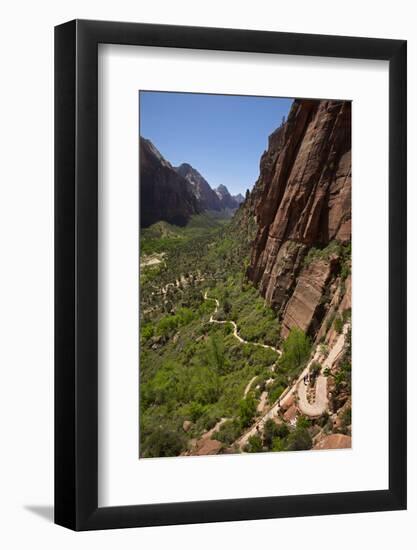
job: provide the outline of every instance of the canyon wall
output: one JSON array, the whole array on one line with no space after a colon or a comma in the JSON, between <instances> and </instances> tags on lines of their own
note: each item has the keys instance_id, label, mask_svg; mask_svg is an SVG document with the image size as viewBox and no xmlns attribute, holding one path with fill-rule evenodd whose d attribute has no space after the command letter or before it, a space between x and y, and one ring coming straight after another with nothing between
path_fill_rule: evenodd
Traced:
<instances>
[{"instance_id":1,"label":"canyon wall","mask_svg":"<svg viewBox=\"0 0 417 550\"><path fill-rule=\"evenodd\" d=\"M295 100L285 123L270 136L268 147L261 159L259 177L244 207L254 216L258 229L254 240L247 274L273 308L278 311L282 319L282 335L286 336L291 327L298 326L315 338L319 335L321 326L328 316L338 311L350 282L351 196L351 103L346 101Z\"/></svg>"},{"instance_id":2,"label":"canyon wall","mask_svg":"<svg viewBox=\"0 0 417 550\"><path fill-rule=\"evenodd\" d=\"M191 215L200 213L202 209L197 200L189 183L183 176L179 174L154 146L151 141L141 137L139 147L140 171L140 227L146 227L161 220L178 225L186 225Z\"/></svg>"}]
</instances>

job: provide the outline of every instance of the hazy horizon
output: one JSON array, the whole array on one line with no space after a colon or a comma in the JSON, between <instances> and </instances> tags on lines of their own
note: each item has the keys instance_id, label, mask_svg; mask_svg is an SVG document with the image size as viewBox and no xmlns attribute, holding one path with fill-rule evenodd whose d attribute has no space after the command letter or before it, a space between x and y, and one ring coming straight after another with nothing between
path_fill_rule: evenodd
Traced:
<instances>
[{"instance_id":1,"label":"hazy horizon","mask_svg":"<svg viewBox=\"0 0 417 550\"><path fill-rule=\"evenodd\" d=\"M240 193L244 196L247 189L251 189L258 178L260 159L268 144L268 137L281 123L283 117L287 118L293 99L250 96L222 95L188 93L139 91L140 135L151 141L164 157L175 167L187 162L200 172L213 189L222 184L226 186L232 195Z\"/></svg>"}]
</instances>

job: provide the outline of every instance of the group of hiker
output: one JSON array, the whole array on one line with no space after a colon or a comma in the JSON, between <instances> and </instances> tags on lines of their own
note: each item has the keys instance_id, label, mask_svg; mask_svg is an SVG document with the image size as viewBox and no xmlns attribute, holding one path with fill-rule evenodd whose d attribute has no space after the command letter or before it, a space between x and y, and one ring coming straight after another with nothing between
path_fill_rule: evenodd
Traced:
<instances>
[{"instance_id":1,"label":"group of hiker","mask_svg":"<svg viewBox=\"0 0 417 550\"><path fill-rule=\"evenodd\" d=\"M309 383L313 383L315 379L316 375L315 373L306 373L303 378L304 385L308 385Z\"/></svg>"}]
</instances>

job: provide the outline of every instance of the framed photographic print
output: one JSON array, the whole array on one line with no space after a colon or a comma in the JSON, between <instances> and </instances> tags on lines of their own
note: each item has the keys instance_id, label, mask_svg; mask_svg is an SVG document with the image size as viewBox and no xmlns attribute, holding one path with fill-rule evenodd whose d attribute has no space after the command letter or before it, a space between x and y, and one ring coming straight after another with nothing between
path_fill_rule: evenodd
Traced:
<instances>
[{"instance_id":1,"label":"framed photographic print","mask_svg":"<svg viewBox=\"0 0 417 550\"><path fill-rule=\"evenodd\" d=\"M82 530L392 510L406 508L406 41L77 20L55 27L56 354L55 369L55 522L72 529Z\"/></svg>"}]
</instances>

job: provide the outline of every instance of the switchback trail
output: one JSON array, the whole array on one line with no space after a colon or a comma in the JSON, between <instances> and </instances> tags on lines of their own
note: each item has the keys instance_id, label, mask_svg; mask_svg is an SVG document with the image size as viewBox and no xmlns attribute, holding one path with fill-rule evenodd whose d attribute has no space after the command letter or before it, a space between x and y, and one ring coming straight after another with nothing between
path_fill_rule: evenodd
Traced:
<instances>
[{"instance_id":1,"label":"switchback trail","mask_svg":"<svg viewBox=\"0 0 417 550\"><path fill-rule=\"evenodd\" d=\"M316 417L321 415L327 408L328 403L327 396L327 377L324 376L323 371L327 368L331 368L343 350L345 341L345 336L349 328L349 324L345 324L342 333L337 340L323 364L321 371L316 381L316 393L314 403L309 403L307 397L307 389L303 379L308 374L312 364L320 359L320 353L318 349L313 357L293 384L287 387L281 395L255 422L243 435L238 438L235 444L242 450L248 441L249 437L258 433L258 430L263 429L265 422L269 419L276 417L281 408L294 393L298 393L298 407L300 412L310 417ZM281 350L265 344L246 341L239 335L237 326L234 321L221 321L214 319L220 305L218 299L208 297L208 291L206 290L204 296L204 300L210 300L215 302L215 309L209 319L209 323L222 324L231 324L233 327L233 336L242 344L251 345L268 348L276 352L280 357L282 354ZM255 376L249 382L245 389L244 396L246 396L254 380Z\"/></svg>"},{"instance_id":2,"label":"switchback trail","mask_svg":"<svg viewBox=\"0 0 417 550\"><path fill-rule=\"evenodd\" d=\"M313 363L322 359L320 351L316 351L314 356L293 384L287 387L281 395L265 413L259 418L255 422L236 442L237 446L242 450L251 436L257 435L258 431L263 429L264 425L267 420L276 418L281 408L286 406L286 402L296 393L298 394L298 408L302 414L311 417L317 417L324 413L327 409L328 404L327 393L327 377L322 373L326 368L331 369L340 356L344 348L345 338L350 326L347 322L343 329L322 365L321 371L316 381L316 393L314 403L309 403L307 397L307 387L304 383L304 378L309 372L310 368Z\"/></svg>"},{"instance_id":3,"label":"switchback trail","mask_svg":"<svg viewBox=\"0 0 417 550\"><path fill-rule=\"evenodd\" d=\"M315 398L313 403L310 403L307 398L307 385L300 382L298 388L298 407L302 413L310 417L317 417L322 415L327 408L328 403L327 394L327 377L323 374L326 369L330 370L343 352L345 341L345 337L350 326L347 322L343 327L342 333L338 337L325 360L323 361L322 353L318 350L310 363L308 367L315 361L319 361L322 366L319 374L316 380L315 389Z\"/></svg>"}]
</instances>

